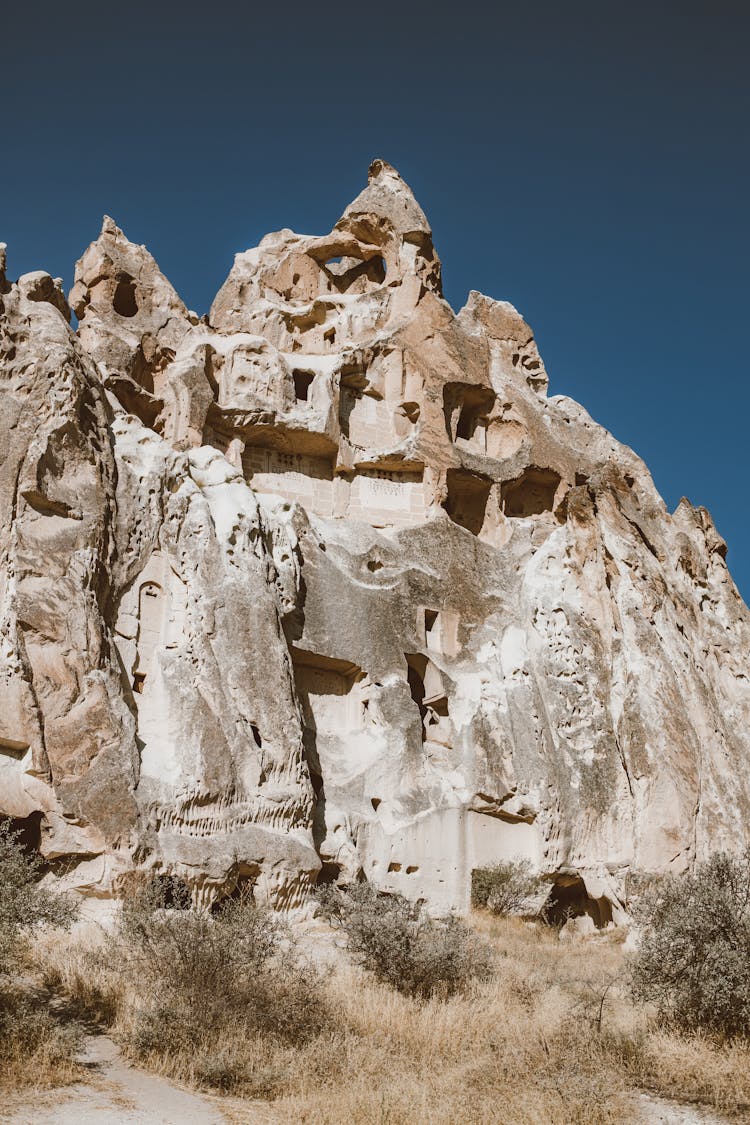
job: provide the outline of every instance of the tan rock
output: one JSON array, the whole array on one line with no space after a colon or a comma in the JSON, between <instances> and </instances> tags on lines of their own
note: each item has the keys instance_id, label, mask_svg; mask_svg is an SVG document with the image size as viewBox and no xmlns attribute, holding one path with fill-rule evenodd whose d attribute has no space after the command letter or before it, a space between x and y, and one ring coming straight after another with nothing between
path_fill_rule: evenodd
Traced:
<instances>
[{"instance_id":1,"label":"tan rock","mask_svg":"<svg viewBox=\"0 0 750 1125\"><path fill-rule=\"evenodd\" d=\"M314 880L368 878L386 889L428 899L435 910L467 908L472 867L526 856L551 884L550 909L602 926L625 917L629 873L683 869L717 847L740 848L750 826L750 619L725 566L725 547L706 512L683 501L670 516L643 463L566 396L547 397L548 377L529 326L511 305L473 293L457 315L444 300L430 226L408 187L390 165L375 160L366 186L328 235L305 236L283 229L238 256L206 320L189 313L146 249L132 245L110 219L78 264L71 302L80 326L72 332L58 284L42 273L0 284L0 645L0 804L7 815L38 826L44 855L72 857L67 882L98 898L113 893L133 866L178 876L204 904L246 882L279 907L301 907Z\"/></svg>"}]
</instances>

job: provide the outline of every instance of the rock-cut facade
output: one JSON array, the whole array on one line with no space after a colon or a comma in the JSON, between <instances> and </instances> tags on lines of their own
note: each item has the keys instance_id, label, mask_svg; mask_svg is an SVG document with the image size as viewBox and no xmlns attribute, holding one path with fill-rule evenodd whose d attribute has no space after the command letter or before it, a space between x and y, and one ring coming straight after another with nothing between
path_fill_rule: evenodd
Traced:
<instances>
[{"instance_id":1,"label":"rock-cut facade","mask_svg":"<svg viewBox=\"0 0 750 1125\"><path fill-rule=\"evenodd\" d=\"M548 378L531 330L512 305L473 292L457 315L442 297L440 265L427 219L406 184L388 163L374 162L367 185L328 234L313 238L282 229L238 256L207 317L189 311L144 246L133 245L110 219L78 263L71 295L43 271L0 283L0 809L44 855L50 880L97 900L115 898L134 870L183 882L204 906L246 887L278 909L304 908L316 883L363 879L441 910L467 910L473 868L522 857L544 876L558 905L586 909L601 924L624 915L634 874L683 870L715 849L744 846L750 822L750 619L725 565L726 549L707 512L684 501L670 514L641 460L566 396L547 397Z\"/></svg>"}]
</instances>

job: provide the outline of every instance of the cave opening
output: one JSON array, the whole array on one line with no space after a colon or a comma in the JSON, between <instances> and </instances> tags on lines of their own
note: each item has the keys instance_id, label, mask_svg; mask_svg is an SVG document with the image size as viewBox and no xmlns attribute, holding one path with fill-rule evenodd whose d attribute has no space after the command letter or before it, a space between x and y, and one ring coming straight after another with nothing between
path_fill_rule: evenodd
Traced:
<instances>
[{"instance_id":1,"label":"cave opening","mask_svg":"<svg viewBox=\"0 0 750 1125\"><path fill-rule=\"evenodd\" d=\"M488 499L491 487L491 481L477 474L461 470L449 469L447 475L447 494L443 506L453 522L475 535L479 534L483 527Z\"/></svg>"},{"instance_id":2,"label":"cave opening","mask_svg":"<svg viewBox=\"0 0 750 1125\"><path fill-rule=\"evenodd\" d=\"M255 898L255 888L260 869L254 865L242 864L240 873L234 886L231 890L214 900L210 908L210 913L214 916L226 908L228 904L235 902L252 902Z\"/></svg>"},{"instance_id":3,"label":"cave opening","mask_svg":"<svg viewBox=\"0 0 750 1125\"><path fill-rule=\"evenodd\" d=\"M505 515L510 517L525 518L553 510L554 499L562 477L552 469L530 467L519 477L502 485L501 494L502 507Z\"/></svg>"},{"instance_id":4,"label":"cave opening","mask_svg":"<svg viewBox=\"0 0 750 1125\"><path fill-rule=\"evenodd\" d=\"M419 709L422 742L437 740L447 745L450 739L449 732L450 725L447 721L449 716L448 701L440 671L431 660L422 654L406 653L405 657L407 664L407 680L412 699Z\"/></svg>"},{"instance_id":5,"label":"cave opening","mask_svg":"<svg viewBox=\"0 0 750 1125\"><path fill-rule=\"evenodd\" d=\"M323 861L316 880L316 885L329 885L336 884L340 877L342 869L341 864L331 861Z\"/></svg>"},{"instance_id":6,"label":"cave opening","mask_svg":"<svg viewBox=\"0 0 750 1125\"><path fill-rule=\"evenodd\" d=\"M588 895L584 881L580 876L570 875L557 876L542 910L542 917L551 925L560 927L571 918L587 915L591 917L597 928L604 928L612 919L612 907L606 896L596 899Z\"/></svg>"},{"instance_id":7,"label":"cave opening","mask_svg":"<svg viewBox=\"0 0 750 1125\"><path fill-rule=\"evenodd\" d=\"M495 403L495 393L490 388L456 383L449 383L443 389L443 404L446 432L452 442L461 441L474 445L482 451L486 451L486 439L489 415Z\"/></svg>"},{"instance_id":8,"label":"cave opening","mask_svg":"<svg viewBox=\"0 0 750 1125\"><path fill-rule=\"evenodd\" d=\"M310 391L315 378L314 373L301 370L294 370L293 377L295 392L295 397L298 402L306 402L310 401Z\"/></svg>"},{"instance_id":9,"label":"cave opening","mask_svg":"<svg viewBox=\"0 0 750 1125\"><path fill-rule=\"evenodd\" d=\"M122 275L117 282L113 298L113 309L119 315L126 318L133 318L138 313L138 305L136 297L136 285L134 279L128 275Z\"/></svg>"},{"instance_id":10,"label":"cave opening","mask_svg":"<svg viewBox=\"0 0 750 1125\"><path fill-rule=\"evenodd\" d=\"M39 811L35 811L24 817L0 816L0 822L7 826L26 856L34 856L39 855L41 846L43 813Z\"/></svg>"},{"instance_id":11,"label":"cave opening","mask_svg":"<svg viewBox=\"0 0 750 1125\"><path fill-rule=\"evenodd\" d=\"M425 740L425 718L427 714L427 707L425 703L425 685L424 678L427 661L425 657L419 654L406 654L407 668L407 681L412 699L419 709L422 740Z\"/></svg>"}]
</instances>

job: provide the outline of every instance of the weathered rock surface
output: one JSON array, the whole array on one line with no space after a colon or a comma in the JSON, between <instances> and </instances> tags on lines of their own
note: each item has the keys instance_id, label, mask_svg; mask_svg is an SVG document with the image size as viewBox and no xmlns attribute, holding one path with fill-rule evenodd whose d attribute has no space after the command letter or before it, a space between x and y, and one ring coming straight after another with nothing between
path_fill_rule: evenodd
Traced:
<instances>
[{"instance_id":1,"label":"weathered rock surface","mask_svg":"<svg viewBox=\"0 0 750 1125\"><path fill-rule=\"evenodd\" d=\"M630 872L680 870L715 848L743 845L750 825L750 619L725 566L725 547L707 512L684 501L670 515L640 460L565 396L547 397L547 376L531 330L512 306L474 293L456 316L440 294L440 267L426 217L394 169L377 160L366 187L327 236L309 238L284 229L238 257L208 316L200 320L186 308L145 248L132 245L109 218L78 264L70 309L58 282L40 272L0 284L0 643L0 810L37 836L53 879L105 898L134 867L179 877L206 903L247 881L276 906L299 906L317 879L367 879L442 907L466 908L472 867L497 859L527 855L550 880L556 902L588 910L600 925L623 911Z\"/></svg>"}]
</instances>

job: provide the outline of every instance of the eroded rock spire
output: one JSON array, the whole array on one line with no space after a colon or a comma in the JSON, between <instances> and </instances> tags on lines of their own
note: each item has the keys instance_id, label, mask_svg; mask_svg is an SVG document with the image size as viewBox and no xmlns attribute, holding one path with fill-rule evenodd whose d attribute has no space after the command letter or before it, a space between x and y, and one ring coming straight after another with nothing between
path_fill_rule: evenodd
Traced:
<instances>
[{"instance_id":1,"label":"eroded rock spire","mask_svg":"<svg viewBox=\"0 0 750 1125\"><path fill-rule=\"evenodd\" d=\"M531 329L512 305L473 292L458 315L444 302L429 222L396 169L377 159L365 187L328 234L310 237L282 229L238 256L206 319L189 312L146 249L131 243L110 218L78 264L71 303L80 323L73 333L59 284L41 272L0 286L0 388L6 435L1 473L0 636L5 657L0 685L0 811L37 828L42 854L69 859L63 882L105 900L133 867L183 880L204 905L246 883L277 907L303 907L314 881L361 879L443 907L466 908L473 867L523 855L549 880L553 905L591 914L600 925L626 911L630 874L682 869L714 848L741 846L750 826L750 619L726 569L725 548L707 513L684 502L670 515L642 462L567 397L547 397L548 378Z\"/></svg>"}]
</instances>

